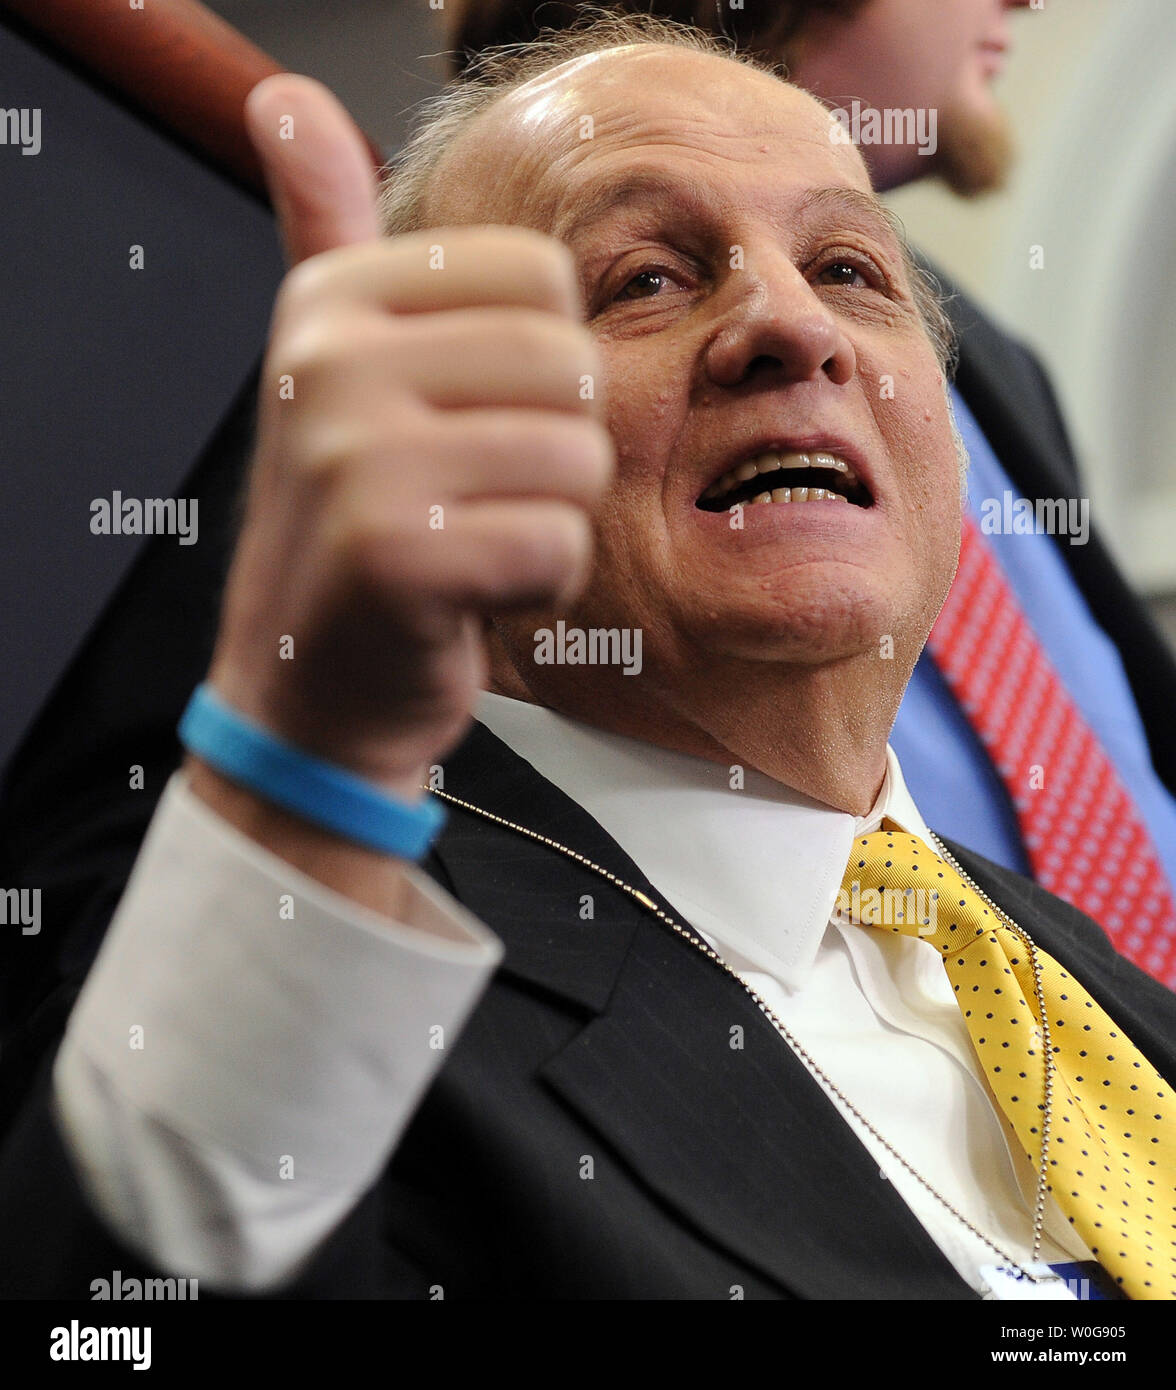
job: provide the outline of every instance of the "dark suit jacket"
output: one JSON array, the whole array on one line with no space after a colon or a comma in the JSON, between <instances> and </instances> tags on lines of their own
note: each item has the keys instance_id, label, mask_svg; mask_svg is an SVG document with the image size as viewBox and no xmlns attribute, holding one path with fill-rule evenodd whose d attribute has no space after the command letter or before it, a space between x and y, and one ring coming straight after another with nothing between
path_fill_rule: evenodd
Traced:
<instances>
[{"instance_id":1,"label":"dark suit jacket","mask_svg":"<svg viewBox=\"0 0 1176 1390\"><path fill-rule=\"evenodd\" d=\"M377 1184L336 1231L286 1296L426 1297L439 1284L448 1298L732 1298L891 1299L973 1298L823 1093L736 980L601 877L560 853L469 813L455 809L425 868L505 941L506 957ZM50 1043L0 1156L0 1294L86 1297L91 1278L113 1271L160 1278L107 1233L82 1194L54 1129L47 1103ZM1176 997L1115 954L1098 926L1027 881L952 846L967 871L1080 980L1167 1077L1176 1079ZM485 729L479 725L445 765L447 791L562 842L637 887L685 921L591 817ZM97 921L63 961L56 1018L63 1017L102 928ZM580 920L580 897L593 895L595 918ZM729 1046L734 1025L744 1028L743 1049Z\"/></svg>"}]
</instances>

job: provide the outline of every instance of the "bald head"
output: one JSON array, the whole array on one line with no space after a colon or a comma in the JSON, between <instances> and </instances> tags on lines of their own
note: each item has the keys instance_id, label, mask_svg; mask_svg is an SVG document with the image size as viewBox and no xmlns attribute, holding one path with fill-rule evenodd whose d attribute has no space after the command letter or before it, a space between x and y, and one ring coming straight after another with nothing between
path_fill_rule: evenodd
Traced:
<instances>
[{"instance_id":1,"label":"bald head","mask_svg":"<svg viewBox=\"0 0 1176 1390\"><path fill-rule=\"evenodd\" d=\"M751 57L729 52L705 34L663 21L629 16L603 21L579 33L563 33L520 52L487 53L474 80L450 87L424 112L424 120L386 178L380 202L381 223L386 235L434 226L488 223L527 225L564 238L575 205L598 195L583 186L591 176L629 178L635 166L660 150L702 154L742 163L743 170L773 174L807 147L831 180L869 196L868 170L821 103ZM944 370L951 360L951 334L934 287L913 263L897 220L878 204L875 214L889 220L925 330Z\"/></svg>"},{"instance_id":2,"label":"bald head","mask_svg":"<svg viewBox=\"0 0 1176 1390\"><path fill-rule=\"evenodd\" d=\"M621 45L574 57L504 93L472 118L435 167L423 205L426 226L483 221L524 223L560 235L552 209L596 167L628 167L662 149L750 164L768 162L779 152L781 139L794 148L806 143L835 179L869 193L869 175L855 147L836 139L836 128L824 107L800 89L747 62L725 54L676 46L646 43ZM718 128L725 133L721 152L707 153L709 135Z\"/></svg>"}]
</instances>

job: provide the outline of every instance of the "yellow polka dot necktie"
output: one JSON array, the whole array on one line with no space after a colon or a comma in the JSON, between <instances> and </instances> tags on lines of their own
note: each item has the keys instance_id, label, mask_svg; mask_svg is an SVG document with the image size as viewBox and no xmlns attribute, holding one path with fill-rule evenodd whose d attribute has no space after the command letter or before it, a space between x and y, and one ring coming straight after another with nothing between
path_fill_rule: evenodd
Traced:
<instances>
[{"instance_id":1,"label":"yellow polka dot necktie","mask_svg":"<svg viewBox=\"0 0 1176 1390\"><path fill-rule=\"evenodd\" d=\"M1039 1167L1045 1145L1048 1190L1097 1259L1128 1296L1137 1299L1176 1299L1176 1095L1078 982L978 895L950 864L917 839L884 820L882 830L855 840L839 898L840 915L858 923L926 939L939 950L991 1089L1031 1163Z\"/></svg>"}]
</instances>

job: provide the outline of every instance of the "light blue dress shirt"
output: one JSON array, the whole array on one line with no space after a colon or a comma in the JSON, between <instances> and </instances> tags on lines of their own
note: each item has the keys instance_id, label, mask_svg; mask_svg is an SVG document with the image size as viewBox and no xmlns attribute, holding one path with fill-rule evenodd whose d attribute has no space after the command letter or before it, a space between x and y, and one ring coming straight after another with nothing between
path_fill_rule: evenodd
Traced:
<instances>
[{"instance_id":1,"label":"light blue dress shirt","mask_svg":"<svg viewBox=\"0 0 1176 1390\"><path fill-rule=\"evenodd\" d=\"M1067 568L1056 540L1045 534L992 534L985 536L1051 662L1113 762L1144 818L1171 883L1176 885L1176 804L1151 765L1146 735L1116 647L1095 620ZM1008 868L1030 872L1012 804L991 761L928 654L923 653L904 698L891 739L907 783L929 826ZM984 498L1002 498L1005 491L1020 496L996 457L967 405L953 388L953 410L971 460L968 507L978 524Z\"/></svg>"}]
</instances>

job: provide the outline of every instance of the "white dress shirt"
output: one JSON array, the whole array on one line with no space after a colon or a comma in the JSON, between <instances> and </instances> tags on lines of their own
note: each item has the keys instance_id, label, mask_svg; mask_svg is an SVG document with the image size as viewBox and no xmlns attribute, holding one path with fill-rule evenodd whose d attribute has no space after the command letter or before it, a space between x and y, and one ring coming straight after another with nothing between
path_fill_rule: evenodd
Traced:
<instances>
[{"instance_id":1,"label":"white dress shirt","mask_svg":"<svg viewBox=\"0 0 1176 1390\"><path fill-rule=\"evenodd\" d=\"M194 796L177 773L163 796L130 883L72 1016L54 1070L61 1129L92 1200L123 1239L159 1266L225 1288L266 1289L296 1273L382 1169L502 954L498 938L421 872L410 870L413 904L397 924L306 877L230 826ZM476 710L481 722L587 810L638 865L671 911L682 915L765 1002L860 1114L830 1097L890 1182L963 1278L983 1292L982 1267L1000 1260L886 1149L880 1135L979 1230L1021 1264L1030 1261L1035 1173L1005 1133L937 951L925 941L829 920L854 838L890 819L931 845L891 750L879 800L864 819L831 809L747 768L736 791L729 768L598 730L533 705L485 693ZM1051 1261L1092 1257L1051 1200L1040 1258ZM430 919L450 923L458 941L416 930Z\"/></svg>"},{"instance_id":2,"label":"white dress shirt","mask_svg":"<svg viewBox=\"0 0 1176 1390\"><path fill-rule=\"evenodd\" d=\"M750 985L863 1117L948 1201L1020 1264L1031 1260L1036 1173L1008 1134L981 1070L939 952L925 940L830 920L854 839L879 828L885 816L935 848L902 778L897 758L888 747L886 777L877 802L863 819L832 809L751 769L741 769L742 788L732 789L733 769L596 729L537 706L484 693L478 719L589 812L636 863L657 890ZM880 1180L889 1180L963 1278L983 1292L979 1269L1000 1258L942 1206L843 1104L830 1097L878 1162ZM1040 1257L1047 1261L1094 1258L1051 1199Z\"/></svg>"}]
</instances>

